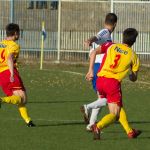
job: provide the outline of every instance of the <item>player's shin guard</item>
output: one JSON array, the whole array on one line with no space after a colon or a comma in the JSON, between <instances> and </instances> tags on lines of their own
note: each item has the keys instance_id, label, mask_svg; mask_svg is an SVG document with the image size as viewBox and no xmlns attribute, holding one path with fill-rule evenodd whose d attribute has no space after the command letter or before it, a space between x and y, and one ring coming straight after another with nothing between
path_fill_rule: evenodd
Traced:
<instances>
[{"instance_id":1,"label":"player's shin guard","mask_svg":"<svg viewBox=\"0 0 150 150\"><path fill-rule=\"evenodd\" d=\"M21 97L20 96L12 95L13 96L1 97L2 102L13 104L20 104L21 102Z\"/></svg>"},{"instance_id":2,"label":"player's shin guard","mask_svg":"<svg viewBox=\"0 0 150 150\"><path fill-rule=\"evenodd\" d=\"M106 115L101 119L102 120L97 123L97 127L100 129L102 129L106 127L115 122L117 118L116 115L112 114L107 114L109 115Z\"/></svg>"},{"instance_id":3,"label":"player's shin guard","mask_svg":"<svg viewBox=\"0 0 150 150\"><path fill-rule=\"evenodd\" d=\"M19 106L18 104L18 108L21 116L25 121L26 123L30 123L28 122L31 121L31 119L28 115L27 109L24 104L20 104Z\"/></svg>"},{"instance_id":4,"label":"player's shin guard","mask_svg":"<svg viewBox=\"0 0 150 150\"><path fill-rule=\"evenodd\" d=\"M120 116L119 121L123 127L127 134L131 132L132 132L132 128L128 125L130 124L128 123L126 114L123 108L121 108L120 112Z\"/></svg>"}]
</instances>

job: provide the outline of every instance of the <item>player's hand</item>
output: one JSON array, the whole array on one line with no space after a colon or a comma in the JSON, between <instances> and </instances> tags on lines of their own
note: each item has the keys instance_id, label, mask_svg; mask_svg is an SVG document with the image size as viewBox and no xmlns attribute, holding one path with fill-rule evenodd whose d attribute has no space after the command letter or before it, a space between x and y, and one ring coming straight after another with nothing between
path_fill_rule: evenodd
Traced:
<instances>
[{"instance_id":1,"label":"player's hand","mask_svg":"<svg viewBox=\"0 0 150 150\"><path fill-rule=\"evenodd\" d=\"M85 77L85 78L87 81L91 81L93 78L93 71L89 72L88 72Z\"/></svg>"},{"instance_id":2,"label":"player's hand","mask_svg":"<svg viewBox=\"0 0 150 150\"><path fill-rule=\"evenodd\" d=\"M129 77L130 81L135 82L137 79L137 75L132 72L133 73L129 74Z\"/></svg>"},{"instance_id":3,"label":"player's hand","mask_svg":"<svg viewBox=\"0 0 150 150\"><path fill-rule=\"evenodd\" d=\"M12 74L10 77L10 82L14 82L14 76Z\"/></svg>"}]
</instances>

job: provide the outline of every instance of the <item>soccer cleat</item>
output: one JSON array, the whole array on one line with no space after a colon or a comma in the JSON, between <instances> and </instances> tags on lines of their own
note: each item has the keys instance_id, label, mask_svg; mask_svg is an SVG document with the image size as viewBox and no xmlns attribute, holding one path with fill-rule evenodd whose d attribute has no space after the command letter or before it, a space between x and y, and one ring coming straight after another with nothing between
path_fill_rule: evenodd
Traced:
<instances>
[{"instance_id":1,"label":"soccer cleat","mask_svg":"<svg viewBox=\"0 0 150 150\"><path fill-rule=\"evenodd\" d=\"M83 115L84 121L86 124L89 124L89 117L87 107L88 106L85 105L81 106L80 110Z\"/></svg>"},{"instance_id":2,"label":"soccer cleat","mask_svg":"<svg viewBox=\"0 0 150 150\"><path fill-rule=\"evenodd\" d=\"M30 120L28 124L27 122L27 127L35 127L36 125L31 121Z\"/></svg>"},{"instance_id":3,"label":"soccer cleat","mask_svg":"<svg viewBox=\"0 0 150 150\"><path fill-rule=\"evenodd\" d=\"M130 139L137 138L142 132L139 130L131 129L134 130L128 133L128 138Z\"/></svg>"},{"instance_id":4,"label":"soccer cleat","mask_svg":"<svg viewBox=\"0 0 150 150\"><path fill-rule=\"evenodd\" d=\"M94 135L93 138L95 140L100 140L100 130L95 123L93 126L92 124L92 130Z\"/></svg>"},{"instance_id":5,"label":"soccer cleat","mask_svg":"<svg viewBox=\"0 0 150 150\"><path fill-rule=\"evenodd\" d=\"M88 124L86 127L86 131L91 132L92 132L92 125Z\"/></svg>"}]
</instances>

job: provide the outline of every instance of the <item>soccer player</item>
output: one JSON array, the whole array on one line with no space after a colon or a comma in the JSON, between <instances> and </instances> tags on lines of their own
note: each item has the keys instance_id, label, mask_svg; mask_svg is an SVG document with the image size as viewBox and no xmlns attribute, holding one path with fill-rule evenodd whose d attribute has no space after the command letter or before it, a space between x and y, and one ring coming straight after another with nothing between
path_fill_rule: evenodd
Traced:
<instances>
[{"instance_id":1,"label":"soccer player","mask_svg":"<svg viewBox=\"0 0 150 150\"><path fill-rule=\"evenodd\" d=\"M94 76L92 80L92 83L94 91L97 93L98 99L92 103L88 104L83 104L85 105L81 106L81 111L83 114L83 115L85 122L86 123L88 124L86 128L88 132L92 130L91 126L96 122L98 114L99 114L100 109L104 106L106 106L106 98L101 98L98 91L97 91L96 87L97 73L103 58L104 54L98 54L100 55L96 55L95 63L94 64ZM111 42L112 41L111 36L111 34L114 30L116 26L117 22L117 18L116 14L112 13L108 13L105 18L104 29L100 30L97 34L96 36L93 36L86 41L85 42L85 46L87 47L92 46L92 50L91 48L90 53L90 55L92 51L100 45L101 45L107 42ZM91 112L91 116L90 114Z\"/></svg>"},{"instance_id":2,"label":"soccer player","mask_svg":"<svg viewBox=\"0 0 150 150\"><path fill-rule=\"evenodd\" d=\"M97 73L100 65L102 61L104 54L99 54L101 55L96 55L96 59L94 65L94 75L92 81L93 87L96 92L97 92L98 98L97 100L91 103L86 105L86 104L81 107L81 111L83 114L84 119L86 124L88 124L86 128L87 131L91 131L92 130L92 126L97 120L97 118L99 111L102 107L106 105L106 98L101 98L99 93L96 88ZM89 40L85 41L86 46L93 45L93 47L90 53L97 47L107 42L111 41L111 34L114 30L116 26L117 21L117 17L116 14L112 13L108 13L105 18L105 22L104 26L105 28L100 31L97 35L98 36L91 37ZM120 122L129 138L133 138L136 134L136 130L131 127L128 122L126 114L123 108L121 108L119 122ZM96 43L91 43L94 41L96 41Z\"/></svg>"},{"instance_id":3,"label":"soccer player","mask_svg":"<svg viewBox=\"0 0 150 150\"><path fill-rule=\"evenodd\" d=\"M96 50L91 53L90 61L89 70L86 76L86 79L90 81L93 77L93 67L96 54L97 53L105 53L102 63L102 64L98 72L98 78L96 82L96 85L97 89L101 95L101 97L106 97L109 110L109 114L108 114L101 119L98 123L93 125L92 127L94 134L94 139L99 141L100 137L100 133L102 129L108 126L118 120L121 116L121 110L123 106L122 101L121 82L124 77L125 77L129 70L131 70L131 74L129 75L129 79L134 82L137 80L137 75L139 68L139 60L136 54L131 48L131 47L135 42L138 35L138 33L136 29L132 28L127 28L123 33L123 44L118 43L114 43L108 42L104 44L100 47L96 48ZM128 136L130 138L135 138L139 135L140 135L141 131L137 130L133 130Z\"/></svg>"},{"instance_id":4,"label":"soccer player","mask_svg":"<svg viewBox=\"0 0 150 150\"><path fill-rule=\"evenodd\" d=\"M17 67L17 60L19 56L20 47L19 46L16 42L19 38L20 32L19 25L17 24L11 23L6 26L6 39L0 42L0 85L3 91L7 96L5 97L0 97L0 102L2 103L6 103L13 104L17 105L22 118L24 119L28 127L32 127L36 125L30 120L32 119L28 116L27 109L24 105L28 102L27 101L26 91L20 76Z\"/></svg>"}]
</instances>

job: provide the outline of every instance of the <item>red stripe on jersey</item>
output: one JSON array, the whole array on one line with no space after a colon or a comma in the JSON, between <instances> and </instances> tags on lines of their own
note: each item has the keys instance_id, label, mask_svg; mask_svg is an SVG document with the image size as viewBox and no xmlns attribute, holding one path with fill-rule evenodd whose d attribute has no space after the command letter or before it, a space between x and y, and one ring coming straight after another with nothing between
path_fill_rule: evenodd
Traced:
<instances>
[{"instance_id":1,"label":"red stripe on jersey","mask_svg":"<svg viewBox=\"0 0 150 150\"><path fill-rule=\"evenodd\" d=\"M103 66L107 56L107 51L109 47L113 44L115 43L109 42L106 43L102 44L101 48L101 52L104 53L105 53L103 58L102 61L102 62L99 69L97 73L99 73L101 70Z\"/></svg>"},{"instance_id":2,"label":"red stripe on jersey","mask_svg":"<svg viewBox=\"0 0 150 150\"><path fill-rule=\"evenodd\" d=\"M109 42L106 43L102 44L101 47L101 53L106 53L109 47L110 46L115 43Z\"/></svg>"}]
</instances>

